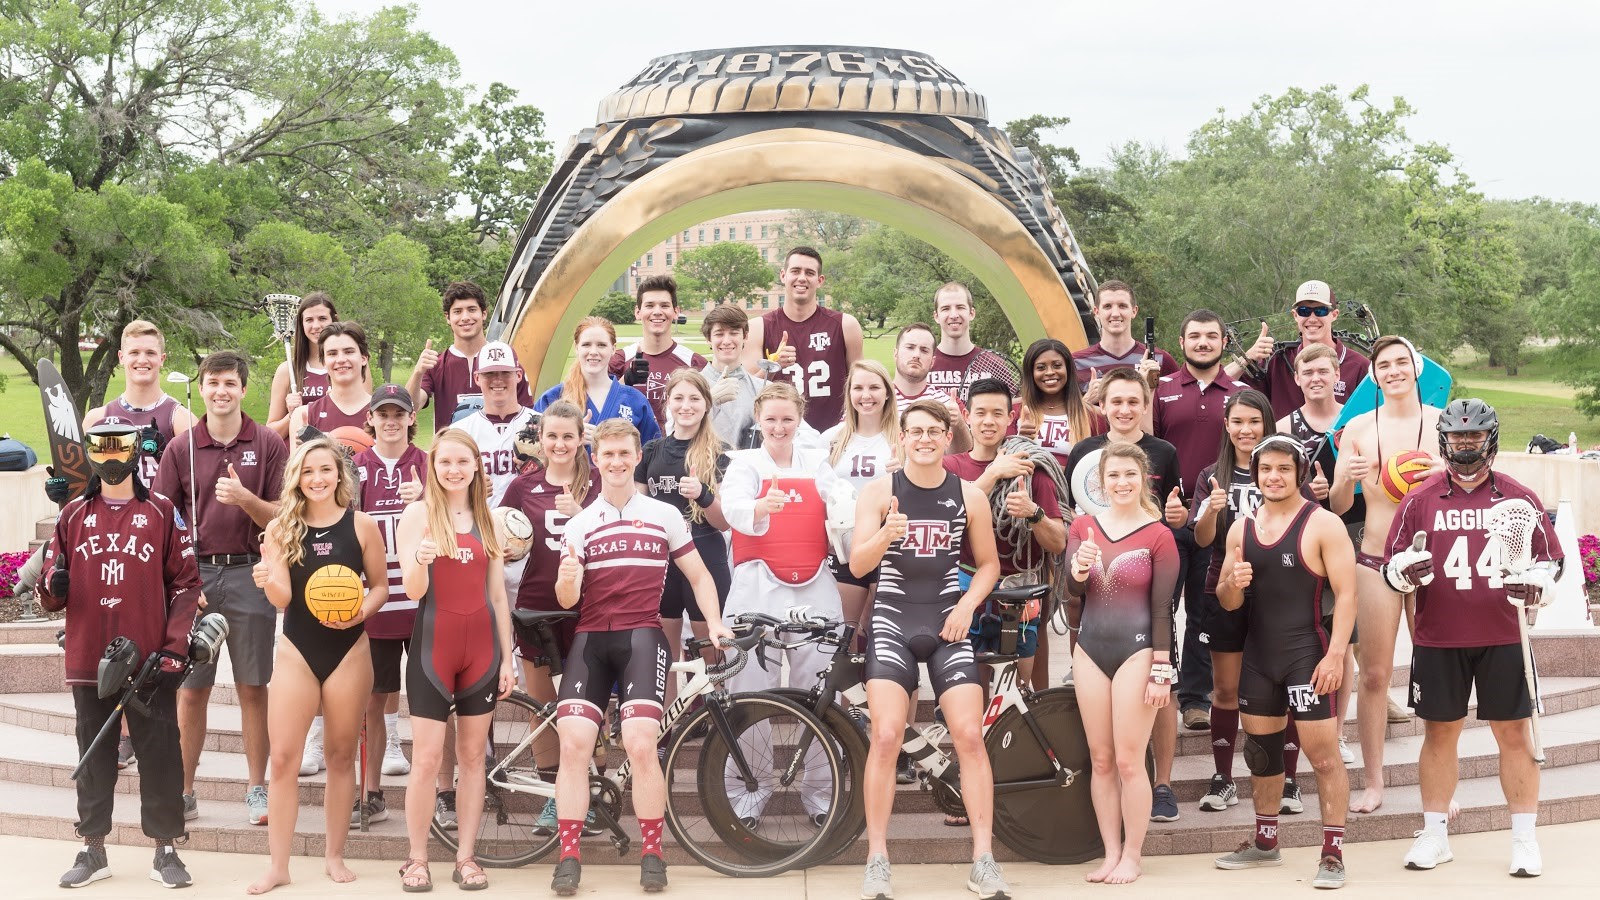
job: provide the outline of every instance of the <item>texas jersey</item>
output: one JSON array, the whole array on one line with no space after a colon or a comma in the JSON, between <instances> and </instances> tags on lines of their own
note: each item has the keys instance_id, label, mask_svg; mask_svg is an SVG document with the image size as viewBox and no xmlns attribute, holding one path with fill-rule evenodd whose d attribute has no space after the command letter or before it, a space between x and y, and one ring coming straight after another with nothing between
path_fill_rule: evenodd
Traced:
<instances>
[{"instance_id":1,"label":"texas jersey","mask_svg":"<svg viewBox=\"0 0 1600 900\"><path fill-rule=\"evenodd\" d=\"M895 461L896 455L885 434L881 432L874 436L854 435L833 463L834 472L841 478L851 483L858 493L867 482L890 473L890 465ZM840 439L844 425L840 424L824 433L822 437L829 449L829 457L833 460L835 453L834 443Z\"/></svg>"},{"instance_id":2,"label":"texas jersey","mask_svg":"<svg viewBox=\"0 0 1600 900\"><path fill-rule=\"evenodd\" d=\"M706 367L707 361L699 354L674 341L667 350L659 354L644 353L638 343L616 350L609 363L610 374L625 381L628 370L636 359L643 358L648 366L648 374L646 383L633 385L646 395L658 423L667 422L665 407L667 382L672 373L681 367L691 367L698 371Z\"/></svg>"},{"instance_id":3,"label":"texas jersey","mask_svg":"<svg viewBox=\"0 0 1600 900\"><path fill-rule=\"evenodd\" d=\"M639 628L660 628L660 603L668 565L696 550L682 515L670 506L636 492L620 510L601 498L568 521L564 543L584 565L578 632L624 631Z\"/></svg>"},{"instance_id":4,"label":"texas jersey","mask_svg":"<svg viewBox=\"0 0 1600 900\"><path fill-rule=\"evenodd\" d=\"M515 600L519 608L554 610L560 608L555 599L554 586L566 529L570 518L557 509L557 499L563 492L563 487L548 481L546 470L538 468L515 477L501 498L500 505L521 510L533 526L533 536L524 571ZM590 481L579 505L585 507L592 504L599 495L601 489L597 473L591 471Z\"/></svg>"}]
</instances>

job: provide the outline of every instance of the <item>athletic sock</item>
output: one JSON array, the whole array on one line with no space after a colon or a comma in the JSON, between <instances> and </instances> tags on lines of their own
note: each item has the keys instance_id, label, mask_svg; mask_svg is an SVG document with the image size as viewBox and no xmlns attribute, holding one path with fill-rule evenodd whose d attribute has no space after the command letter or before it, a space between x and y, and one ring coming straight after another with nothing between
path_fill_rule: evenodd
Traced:
<instances>
[{"instance_id":1,"label":"athletic sock","mask_svg":"<svg viewBox=\"0 0 1600 900\"><path fill-rule=\"evenodd\" d=\"M641 831L641 856L654 855L662 859L662 842L664 818L658 817L649 819L639 818L639 823Z\"/></svg>"},{"instance_id":2,"label":"athletic sock","mask_svg":"<svg viewBox=\"0 0 1600 900\"><path fill-rule=\"evenodd\" d=\"M1286 776L1291 780L1295 780L1300 754L1300 746L1298 742L1298 733L1295 720L1291 712L1288 718L1284 734L1285 740L1283 756Z\"/></svg>"},{"instance_id":3,"label":"athletic sock","mask_svg":"<svg viewBox=\"0 0 1600 900\"><path fill-rule=\"evenodd\" d=\"M558 819L558 826L561 848L560 859L572 858L581 860L580 842L583 825L583 818L577 819Z\"/></svg>"},{"instance_id":4,"label":"athletic sock","mask_svg":"<svg viewBox=\"0 0 1600 900\"><path fill-rule=\"evenodd\" d=\"M1536 812L1519 814L1512 813L1511 818L1511 831L1514 838L1533 840L1537 816Z\"/></svg>"},{"instance_id":5,"label":"athletic sock","mask_svg":"<svg viewBox=\"0 0 1600 900\"><path fill-rule=\"evenodd\" d=\"M399 712L393 713L385 713L384 716L386 735L398 735L398 730Z\"/></svg>"},{"instance_id":6,"label":"athletic sock","mask_svg":"<svg viewBox=\"0 0 1600 900\"><path fill-rule=\"evenodd\" d=\"M1441 834L1447 833L1448 825L1448 814L1445 812L1423 812L1425 830L1434 830Z\"/></svg>"},{"instance_id":7,"label":"athletic sock","mask_svg":"<svg viewBox=\"0 0 1600 900\"><path fill-rule=\"evenodd\" d=\"M1256 825L1254 842L1257 849L1267 851L1276 849L1278 845L1278 815L1269 815L1255 814Z\"/></svg>"},{"instance_id":8,"label":"athletic sock","mask_svg":"<svg viewBox=\"0 0 1600 900\"><path fill-rule=\"evenodd\" d=\"M84 845L89 848L103 850L105 845L105 835L95 835L93 836L83 836Z\"/></svg>"},{"instance_id":9,"label":"athletic sock","mask_svg":"<svg viewBox=\"0 0 1600 900\"><path fill-rule=\"evenodd\" d=\"M1213 706L1210 718L1210 733L1212 740L1212 751L1217 772L1232 780L1233 763L1238 732L1239 714L1238 709L1225 709Z\"/></svg>"},{"instance_id":10,"label":"athletic sock","mask_svg":"<svg viewBox=\"0 0 1600 900\"><path fill-rule=\"evenodd\" d=\"M1342 860L1342 845L1345 833L1345 827L1324 825L1323 830L1324 841L1321 853L1323 857L1330 856Z\"/></svg>"}]
</instances>

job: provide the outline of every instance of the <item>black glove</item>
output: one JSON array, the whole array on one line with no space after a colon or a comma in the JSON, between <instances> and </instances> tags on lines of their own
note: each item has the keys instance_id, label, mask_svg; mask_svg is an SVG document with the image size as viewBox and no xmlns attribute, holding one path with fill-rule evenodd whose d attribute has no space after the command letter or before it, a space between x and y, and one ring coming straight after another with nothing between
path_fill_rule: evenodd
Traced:
<instances>
[{"instance_id":1,"label":"black glove","mask_svg":"<svg viewBox=\"0 0 1600 900\"><path fill-rule=\"evenodd\" d=\"M635 357L631 364L625 372L623 380L625 384L636 387L644 384L648 384L650 375L649 361L641 355Z\"/></svg>"},{"instance_id":2,"label":"black glove","mask_svg":"<svg viewBox=\"0 0 1600 900\"><path fill-rule=\"evenodd\" d=\"M46 495L50 502L60 505L66 503L70 498L70 490L68 478L57 476L53 467L47 466L48 477L45 481L44 488Z\"/></svg>"},{"instance_id":3,"label":"black glove","mask_svg":"<svg viewBox=\"0 0 1600 900\"><path fill-rule=\"evenodd\" d=\"M60 600L66 600L70 587L70 577L68 569L68 558L66 553L62 553L56 556L55 564L49 575L48 590L51 595Z\"/></svg>"}]
</instances>

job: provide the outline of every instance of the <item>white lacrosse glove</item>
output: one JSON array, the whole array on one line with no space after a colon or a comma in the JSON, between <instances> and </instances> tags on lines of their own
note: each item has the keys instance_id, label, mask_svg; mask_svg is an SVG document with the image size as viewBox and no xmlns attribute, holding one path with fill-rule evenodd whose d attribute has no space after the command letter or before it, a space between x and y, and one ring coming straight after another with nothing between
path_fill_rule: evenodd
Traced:
<instances>
[{"instance_id":1,"label":"white lacrosse glove","mask_svg":"<svg viewBox=\"0 0 1600 900\"><path fill-rule=\"evenodd\" d=\"M1544 607L1554 598L1555 580L1554 565L1549 562L1540 562L1519 574L1507 574L1503 581L1507 595L1507 599L1512 605L1527 609Z\"/></svg>"},{"instance_id":2,"label":"white lacrosse glove","mask_svg":"<svg viewBox=\"0 0 1600 900\"><path fill-rule=\"evenodd\" d=\"M827 535L836 557L841 563L848 563L856 512L856 495L854 489L847 482L840 480L834 484L825 500L827 511L827 519L826 523Z\"/></svg>"},{"instance_id":3,"label":"white lacrosse glove","mask_svg":"<svg viewBox=\"0 0 1600 900\"><path fill-rule=\"evenodd\" d=\"M1425 549L1425 534L1419 531L1415 536L1411 548L1394 554L1389 562L1383 568L1382 572L1389 586L1399 593L1411 593L1419 587L1431 583L1434 577L1434 563L1432 553Z\"/></svg>"}]
</instances>

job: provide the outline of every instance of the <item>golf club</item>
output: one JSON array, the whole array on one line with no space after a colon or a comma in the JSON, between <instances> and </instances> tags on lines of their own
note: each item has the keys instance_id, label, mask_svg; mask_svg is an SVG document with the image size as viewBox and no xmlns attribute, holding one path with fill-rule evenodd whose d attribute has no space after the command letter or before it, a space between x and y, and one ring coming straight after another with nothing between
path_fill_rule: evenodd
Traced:
<instances>
[{"instance_id":1,"label":"golf club","mask_svg":"<svg viewBox=\"0 0 1600 900\"><path fill-rule=\"evenodd\" d=\"M166 378L168 383L182 383L185 387L185 406L192 421L188 430L189 455L188 466L190 504L194 542L197 554L199 545L198 532L199 521L195 469L195 441L194 432L201 424L192 412L192 378L178 371L171 371Z\"/></svg>"}]
</instances>

